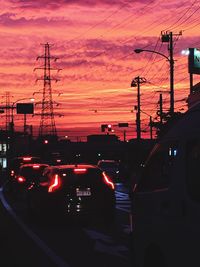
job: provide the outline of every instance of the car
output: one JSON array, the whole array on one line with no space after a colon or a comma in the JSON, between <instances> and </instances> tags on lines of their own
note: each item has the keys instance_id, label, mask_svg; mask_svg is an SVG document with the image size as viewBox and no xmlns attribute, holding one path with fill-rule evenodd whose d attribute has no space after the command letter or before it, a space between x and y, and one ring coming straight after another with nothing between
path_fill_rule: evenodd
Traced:
<instances>
[{"instance_id":1,"label":"car","mask_svg":"<svg viewBox=\"0 0 200 267\"><path fill-rule=\"evenodd\" d=\"M38 163L29 163L27 164L23 164L20 166L18 171L12 181L12 192L15 196L15 197L19 199L24 197L24 195L26 196L28 190L29 190L34 186L38 185L40 181L40 177L41 177L45 168L49 166L48 164Z\"/></svg>"},{"instance_id":2,"label":"car","mask_svg":"<svg viewBox=\"0 0 200 267\"><path fill-rule=\"evenodd\" d=\"M12 193L13 189L13 184L15 184L16 180L16 178L18 174L20 167L21 166L24 164L33 163L41 163L41 158L37 156L24 155L24 156L15 157L9 160L8 164L7 177L4 187L5 191L10 192Z\"/></svg>"},{"instance_id":3,"label":"car","mask_svg":"<svg viewBox=\"0 0 200 267\"><path fill-rule=\"evenodd\" d=\"M99 218L103 218L104 221L111 222L114 220L115 212L115 188L113 183L106 173L96 166L88 164L71 164L69 165L64 165L50 166L45 169L41 178L40 185L34 186L29 190L28 205L31 211L36 214L46 213L49 215L54 214L78 217L83 216L87 217L99 215Z\"/></svg>"},{"instance_id":4,"label":"car","mask_svg":"<svg viewBox=\"0 0 200 267\"><path fill-rule=\"evenodd\" d=\"M18 172L21 165L29 163L41 163L41 159L40 157L27 155L28 156L22 156L16 157L11 159L9 163L9 171L8 176L11 178L16 176Z\"/></svg>"},{"instance_id":5,"label":"car","mask_svg":"<svg viewBox=\"0 0 200 267\"><path fill-rule=\"evenodd\" d=\"M132 266L143 267L148 267L152 266L159 267L175 267L200 266L199 249L200 232L199 228L200 222L200 178L199 174L200 166L200 102L189 109L164 136L157 141L157 143L149 155L143 167L137 183L134 188L131 200L132 204L132 212L131 220L133 227L131 234L131 244Z\"/></svg>"},{"instance_id":6,"label":"car","mask_svg":"<svg viewBox=\"0 0 200 267\"><path fill-rule=\"evenodd\" d=\"M97 164L97 166L101 169L106 173L108 174L111 179L115 182L119 180L120 176L120 165L118 161L114 160L108 160L102 159L104 160L99 160Z\"/></svg>"}]
</instances>

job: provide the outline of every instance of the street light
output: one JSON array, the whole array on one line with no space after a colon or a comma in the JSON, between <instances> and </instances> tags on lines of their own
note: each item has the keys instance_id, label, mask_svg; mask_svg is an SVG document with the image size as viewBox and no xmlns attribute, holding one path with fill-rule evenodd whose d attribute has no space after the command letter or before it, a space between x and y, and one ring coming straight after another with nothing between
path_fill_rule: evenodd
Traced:
<instances>
[{"instance_id":1,"label":"street light","mask_svg":"<svg viewBox=\"0 0 200 267\"><path fill-rule=\"evenodd\" d=\"M146 52L150 52L161 55L161 56L165 57L168 61L170 64L170 59L165 55L157 51L146 49L135 49L134 52L136 53L140 53L145 51Z\"/></svg>"},{"instance_id":2,"label":"street light","mask_svg":"<svg viewBox=\"0 0 200 267\"><path fill-rule=\"evenodd\" d=\"M170 114L172 115L174 112L174 66L173 53L173 49L170 44L170 57L168 57L165 55L157 51L146 49L135 49L134 51L135 53L148 52L154 53L159 55L165 58L169 62L170 68Z\"/></svg>"},{"instance_id":3,"label":"street light","mask_svg":"<svg viewBox=\"0 0 200 267\"><path fill-rule=\"evenodd\" d=\"M29 101L34 102L35 99L33 98L22 98L20 99L19 99L12 103L11 108L11 131L13 134L14 130L14 109L16 108L15 104L20 101L27 100L31 100Z\"/></svg>"}]
</instances>

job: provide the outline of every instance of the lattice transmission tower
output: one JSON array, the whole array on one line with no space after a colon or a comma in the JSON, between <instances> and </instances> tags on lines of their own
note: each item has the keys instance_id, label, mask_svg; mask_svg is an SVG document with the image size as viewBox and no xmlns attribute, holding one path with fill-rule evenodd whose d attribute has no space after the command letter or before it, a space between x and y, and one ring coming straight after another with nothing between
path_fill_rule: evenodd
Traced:
<instances>
[{"instance_id":1,"label":"lattice transmission tower","mask_svg":"<svg viewBox=\"0 0 200 267\"><path fill-rule=\"evenodd\" d=\"M58 81L58 79L54 78L51 77L51 71L58 71L61 69L53 68L51 66L52 59L55 62L58 58L50 55L50 47L53 46L48 43L45 44L43 44L44 48L44 55L40 56L37 57L37 61L39 59L43 59L43 63L42 67L36 68L35 67L35 71L37 69L43 70L43 76L36 80L42 80L43 82L42 98L41 105L42 106L41 111L41 116L39 130L39 137L46 136L53 136L57 137L57 134L55 122L54 106L55 102L53 101L52 92L52 88L51 83L54 79L54 81Z\"/></svg>"},{"instance_id":2,"label":"lattice transmission tower","mask_svg":"<svg viewBox=\"0 0 200 267\"><path fill-rule=\"evenodd\" d=\"M5 100L1 102L4 104L2 105L0 105L0 113L4 113L5 123L5 130L8 131L10 130L11 120L11 109L13 108L11 104L10 99L11 97L10 92L6 91L5 90L5 94L1 97Z\"/></svg>"}]
</instances>

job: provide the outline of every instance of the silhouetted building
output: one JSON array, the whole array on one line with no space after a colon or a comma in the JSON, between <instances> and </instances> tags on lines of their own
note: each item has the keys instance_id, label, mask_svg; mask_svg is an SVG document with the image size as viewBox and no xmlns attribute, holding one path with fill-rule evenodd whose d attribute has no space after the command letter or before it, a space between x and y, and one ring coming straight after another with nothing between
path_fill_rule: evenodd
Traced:
<instances>
[{"instance_id":1,"label":"silhouetted building","mask_svg":"<svg viewBox=\"0 0 200 267\"><path fill-rule=\"evenodd\" d=\"M102 135L104 134L100 135L91 135L87 136L87 142L93 142L104 143L119 142L119 137L115 135L108 134L104 135L106 134Z\"/></svg>"}]
</instances>

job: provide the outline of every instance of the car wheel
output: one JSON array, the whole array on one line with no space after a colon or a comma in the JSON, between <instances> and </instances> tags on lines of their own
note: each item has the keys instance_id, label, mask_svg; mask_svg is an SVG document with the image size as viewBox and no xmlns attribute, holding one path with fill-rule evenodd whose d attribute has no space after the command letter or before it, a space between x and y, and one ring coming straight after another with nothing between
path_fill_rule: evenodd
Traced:
<instances>
[{"instance_id":1,"label":"car wheel","mask_svg":"<svg viewBox=\"0 0 200 267\"><path fill-rule=\"evenodd\" d=\"M158 246L154 244L151 244L146 250L144 259L144 263L143 267L167 267L164 256L162 252Z\"/></svg>"}]
</instances>

